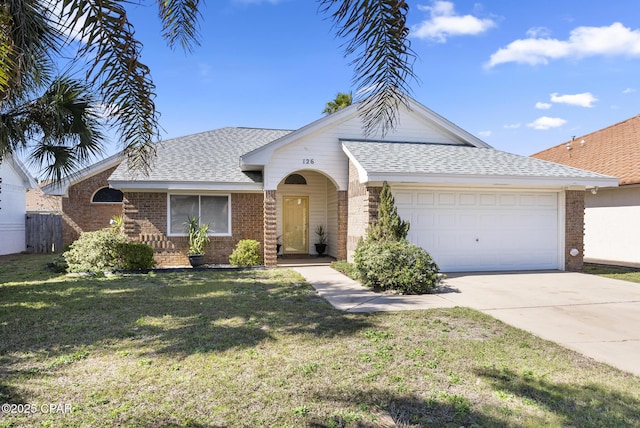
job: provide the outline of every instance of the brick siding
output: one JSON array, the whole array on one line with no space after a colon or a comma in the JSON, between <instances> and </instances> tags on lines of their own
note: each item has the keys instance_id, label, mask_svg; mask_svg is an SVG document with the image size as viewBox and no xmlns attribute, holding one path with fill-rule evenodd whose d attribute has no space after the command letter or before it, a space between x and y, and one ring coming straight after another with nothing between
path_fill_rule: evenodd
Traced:
<instances>
[{"instance_id":1,"label":"brick siding","mask_svg":"<svg viewBox=\"0 0 640 428\"><path fill-rule=\"evenodd\" d=\"M358 171L353 163L349 160L349 180L347 200L348 210L347 208L348 217L346 250L347 260L352 261L353 255L358 243L359 239L365 236L368 225L377 220L381 187L373 186L366 186L360 183Z\"/></svg>"},{"instance_id":2,"label":"brick siding","mask_svg":"<svg viewBox=\"0 0 640 428\"><path fill-rule=\"evenodd\" d=\"M264 247L264 265L269 268L277 266L277 242L276 197L276 190L264 190L263 207L263 229L265 246Z\"/></svg>"},{"instance_id":3,"label":"brick siding","mask_svg":"<svg viewBox=\"0 0 640 428\"><path fill-rule=\"evenodd\" d=\"M63 225L63 245L68 245L75 241L79 236L81 232L95 231L109 226L111 218L117 215L119 216L123 214L123 203L108 204L102 203L96 204L91 202L92 197L97 190L108 186L107 179L117 167L115 166L68 187L68 197L62 197Z\"/></svg>"},{"instance_id":4,"label":"brick siding","mask_svg":"<svg viewBox=\"0 0 640 428\"><path fill-rule=\"evenodd\" d=\"M159 267L182 266L189 265L187 254L188 246L188 237L167 237L167 193L137 192L125 192L124 199L125 233L131 238L150 245L154 248L154 257ZM263 195L255 193L244 193L240 194L231 194L232 226L232 236L210 236L210 242L205 251L205 263L222 264L228 263L229 257L239 240L246 239L254 239L263 244Z\"/></svg>"},{"instance_id":5,"label":"brick siding","mask_svg":"<svg viewBox=\"0 0 640 428\"><path fill-rule=\"evenodd\" d=\"M584 213L585 205L584 201L585 195L584 191L567 190L565 194L565 269L568 271L575 271L579 272L583 271L584 245ZM569 252L574 248L579 251L579 255L573 256Z\"/></svg>"}]
</instances>

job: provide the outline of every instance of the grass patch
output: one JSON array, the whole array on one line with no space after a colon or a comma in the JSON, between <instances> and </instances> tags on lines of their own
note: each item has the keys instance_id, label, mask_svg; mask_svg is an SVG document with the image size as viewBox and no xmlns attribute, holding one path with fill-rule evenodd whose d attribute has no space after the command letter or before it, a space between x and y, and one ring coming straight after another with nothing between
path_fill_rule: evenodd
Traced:
<instances>
[{"instance_id":1,"label":"grass patch","mask_svg":"<svg viewBox=\"0 0 640 428\"><path fill-rule=\"evenodd\" d=\"M640 269L623 267L605 265L589 264L584 264L584 272L590 274L638 283L640 283Z\"/></svg>"},{"instance_id":2,"label":"grass patch","mask_svg":"<svg viewBox=\"0 0 640 428\"><path fill-rule=\"evenodd\" d=\"M368 314L348 314L333 309L293 272L284 270L231 272L209 271L137 275L119 275L103 278L65 276L44 271L47 257L24 256L0 260L0 403L62 405L63 412L0 413L0 427L27 426L227 427L262 426L300 427L427 426L578 426L640 426L640 379L508 326L479 312L462 308Z\"/></svg>"},{"instance_id":3,"label":"grass patch","mask_svg":"<svg viewBox=\"0 0 640 428\"><path fill-rule=\"evenodd\" d=\"M356 268L354 263L352 263L345 261L331 261L331 267L339 272L340 272L352 279L358 280L358 272Z\"/></svg>"}]
</instances>

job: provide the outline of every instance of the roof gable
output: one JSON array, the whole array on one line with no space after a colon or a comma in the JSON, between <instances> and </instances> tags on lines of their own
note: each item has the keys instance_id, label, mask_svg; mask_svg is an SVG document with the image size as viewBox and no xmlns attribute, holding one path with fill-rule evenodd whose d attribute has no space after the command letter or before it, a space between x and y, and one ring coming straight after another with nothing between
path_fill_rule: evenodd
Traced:
<instances>
[{"instance_id":1,"label":"roof gable","mask_svg":"<svg viewBox=\"0 0 640 428\"><path fill-rule=\"evenodd\" d=\"M575 167L619 178L619 184L633 184L640 183L640 115L638 115L600 130L581 136L532 155L532 157Z\"/></svg>"},{"instance_id":2,"label":"roof gable","mask_svg":"<svg viewBox=\"0 0 640 428\"><path fill-rule=\"evenodd\" d=\"M267 164L274 152L290 144L301 140L310 135L322 132L327 133L333 128L337 129L342 125L350 121L357 123L352 135L340 135L340 138L360 139L364 136L362 120L359 116L359 109L363 107L363 103L357 103L315 121L281 138L242 155L241 162L244 168L259 168ZM441 140L438 142L446 141L452 144L466 145L474 147L490 148L491 146L429 109L411 98L408 98L408 106L400 105L400 116L404 115L406 120L411 115L415 124L419 123L422 128L422 131L414 129L413 133L420 142L424 142L426 130L430 128L433 134L439 134ZM403 122L397 128L394 132L389 132L385 137L376 139L382 141L393 141L403 137L398 133L404 131ZM403 121L401 116L399 122Z\"/></svg>"},{"instance_id":3,"label":"roof gable","mask_svg":"<svg viewBox=\"0 0 640 428\"><path fill-rule=\"evenodd\" d=\"M122 162L124 159L124 154L120 152L101 160L66 177L60 182L52 182L42 187L42 192L46 195L61 195L66 196L68 189L71 185L75 184L113 167L122 163L126 164L126 162Z\"/></svg>"},{"instance_id":4,"label":"roof gable","mask_svg":"<svg viewBox=\"0 0 640 428\"><path fill-rule=\"evenodd\" d=\"M20 180L21 180L25 189L31 189L37 187L37 184L35 180L31 175L26 167L20 160L17 156L10 154L6 154L1 162L7 167L12 169L18 178Z\"/></svg>"}]
</instances>

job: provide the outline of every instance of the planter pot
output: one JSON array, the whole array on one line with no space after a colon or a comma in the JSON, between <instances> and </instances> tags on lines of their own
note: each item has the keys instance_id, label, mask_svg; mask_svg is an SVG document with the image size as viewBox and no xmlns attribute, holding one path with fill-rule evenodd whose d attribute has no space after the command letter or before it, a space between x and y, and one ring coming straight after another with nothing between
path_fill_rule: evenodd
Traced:
<instances>
[{"instance_id":1,"label":"planter pot","mask_svg":"<svg viewBox=\"0 0 640 428\"><path fill-rule=\"evenodd\" d=\"M277 247L276 253L278 254L280 253L281 245L282 244L278 244L276 245Z\"/></svg>"},{"instance_id":2,"label":"planter pot","mask_svg":"<svg viewBox=\"0 0 640 428\"><path fill-rule=\"evenodd\" d=\"M323 244L317 243L315 245L316 252L318 253L318 256L323 256L326 250L327 246L327 244Z\"/></svg>"},{"instance_id":3,"label":"planter pot","mask_svg":"<svg viewBox=\"0 0 640 428\"><path fill-rule=\"evenodd\" d=\"M189 255L189 261L192 267L196 267L199 266L204 265L204 254L200 254L196 255Z\"/></svg>"}]
</instances>

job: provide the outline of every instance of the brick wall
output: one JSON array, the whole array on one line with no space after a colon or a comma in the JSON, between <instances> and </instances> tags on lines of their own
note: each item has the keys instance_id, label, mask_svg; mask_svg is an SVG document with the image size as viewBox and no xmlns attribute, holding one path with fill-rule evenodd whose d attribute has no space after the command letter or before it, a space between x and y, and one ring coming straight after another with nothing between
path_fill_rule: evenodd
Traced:
<instances>
[{"instance_id":1,"label":"brick wall","mask_svg":"<svg viewBox=\"0 0 640 428\"><path fill-rule=\"evenodd\" d=\"M188 266L189 262L186 254L188 249L188 237L167 237L167 193L137 192L125 192L124 199L125 233L131 238L150 245L154 248L154 257L159 267L180 266ZM239 240L246 239L254 239L263 244L263 195L254 193L231 194L232 226L232 237L210 237L211 241L205 251L205 263L224 264L228 263L230 255Z\"/></svg>"},{"instance_id":2,"label":"brick wall","mask_svg":"<svg viewBox=\"0 0 640 428\"><path fill-rule=\"evenodd\" d=\"M68 197L62 197L63 225L63 245L69 245L78 238L81 232L95 231L109 226L112 217L123 213L123 203L109 204L95 204L91 202L92 197L95 192L101 188L109 186L107 180L116 167L113 167L69 187L68 192Z\"/></svg>"},{"instance_id":3,"label":"brick wall","mask_svg":"<svg viewBox=\"0 0 640 428\"><path fill-rule=\"evenodd\" d=\"M365 236L368 225L376 221L381 187L367 186L359 182L359 175L355 166L350 160L349 165L349 182L347 198L348 211L347 238L347 259L351 261L358 242L360 238Z\"/></svg>"},{"instance_id":4,"label":"brick wall","mask_svg":"<svg viewBox=\"0 0 640 428\"><path fill-rule=\"evenodd\" d=\"M263 252L264 256L264 263L266 267L277 267L277 255L276 251L277 247L276 200L276 190L265 190L263 200L263 229L265 248Z\"/></svg>"},{"instance_id":5,"label":"brick wall","mask_svg":"<svg viewBox=\"0 0 640 428\"><path fill-rule=\"evenodd\" d=\"M568 271L577 271L579 272L583 270L584 244L584 213L585 205L584 201L585 195L585 191L575 191L571 190L565 192L565 269ZM573 256L569 252L574 248L579 251L579 255Z\"/></svg>"}]
</instances>

